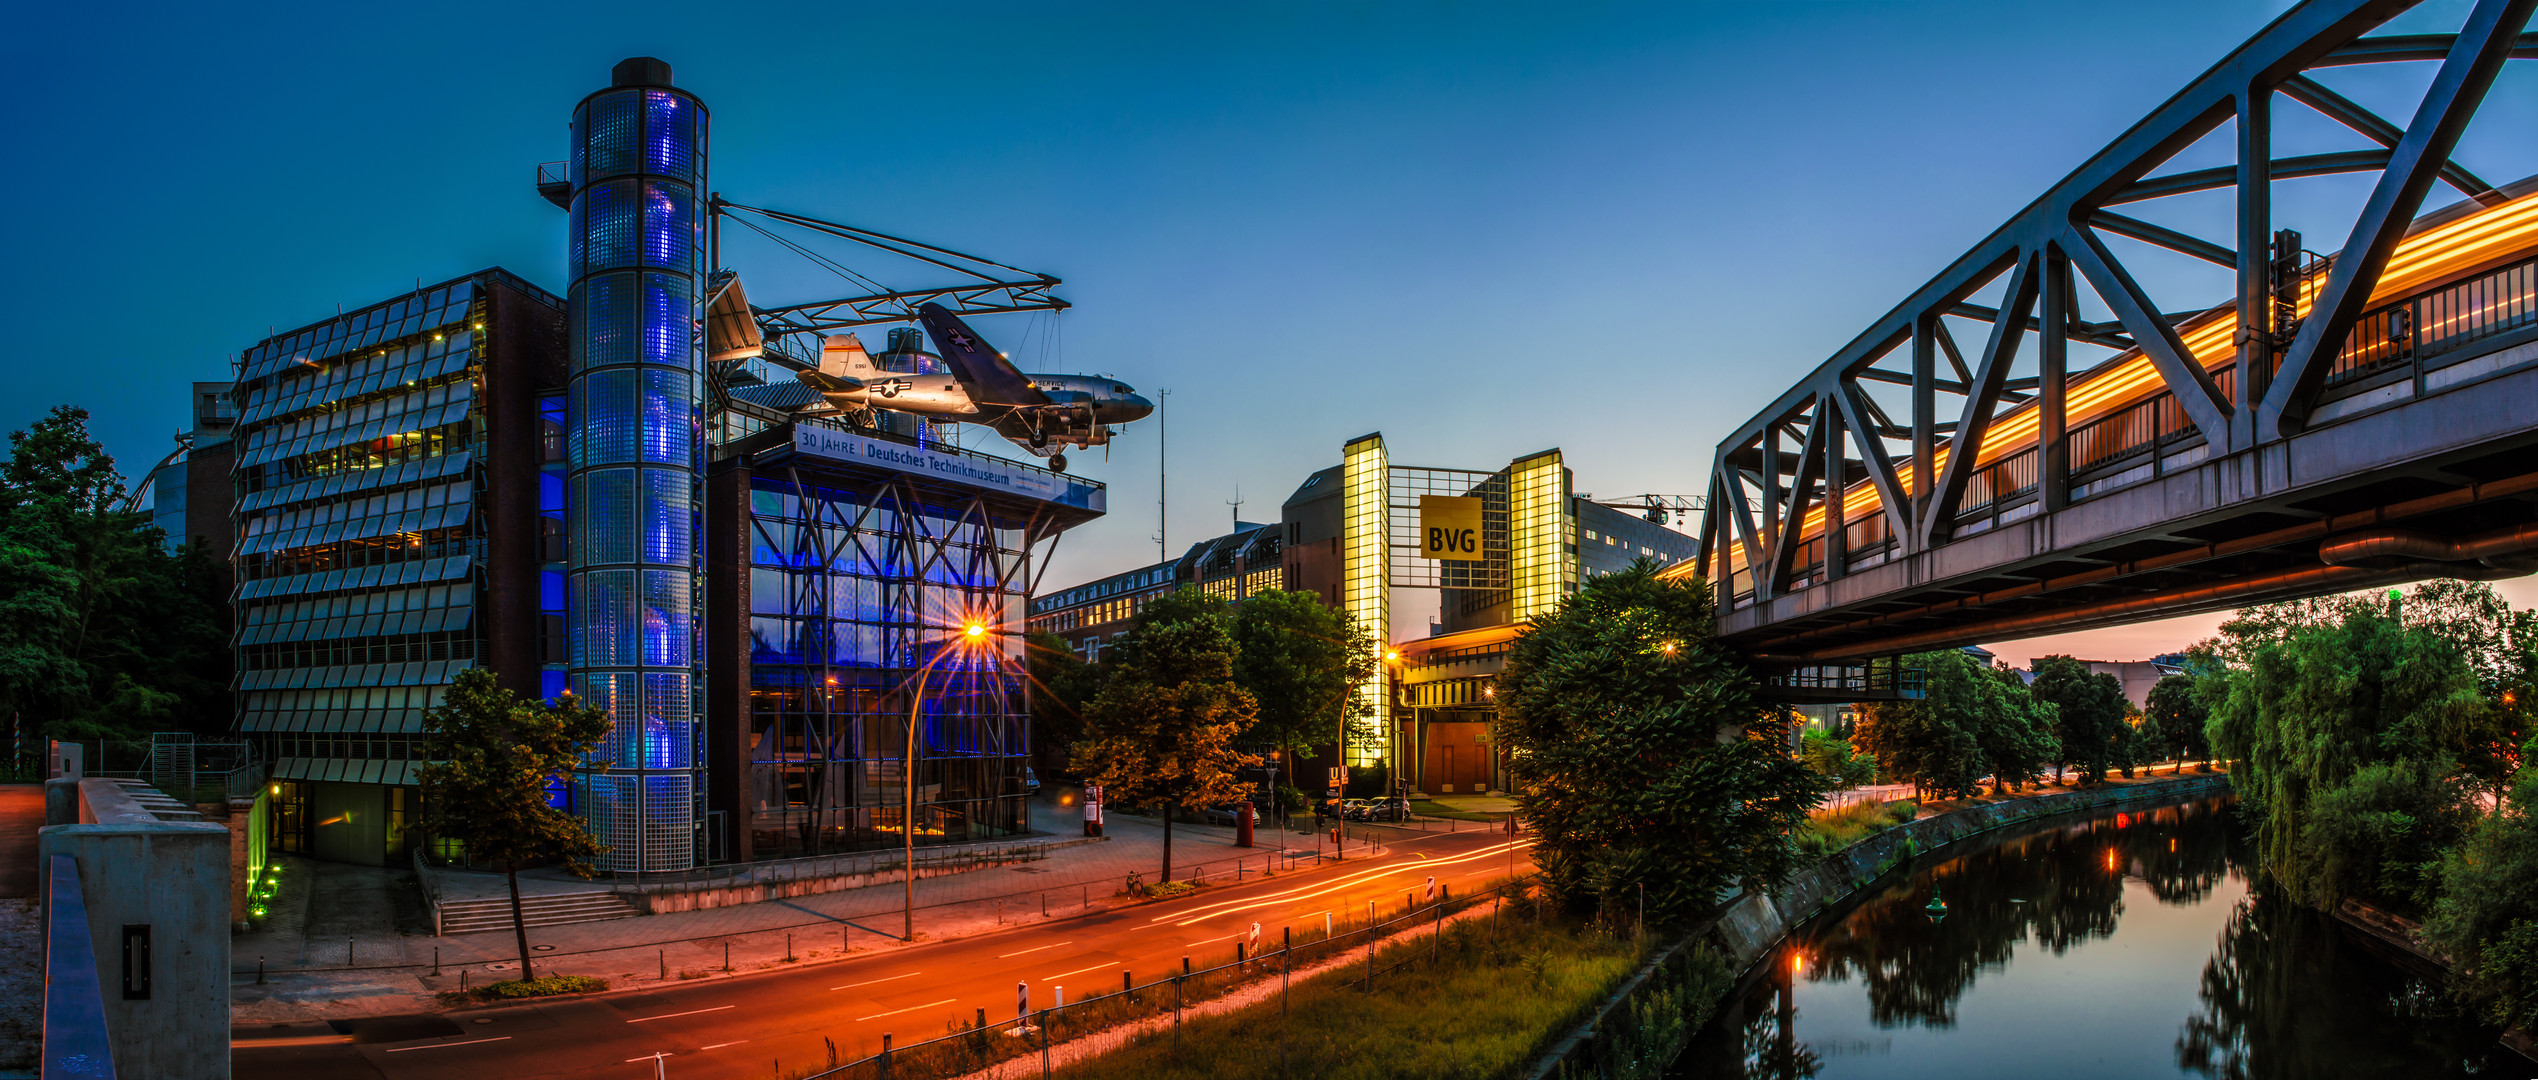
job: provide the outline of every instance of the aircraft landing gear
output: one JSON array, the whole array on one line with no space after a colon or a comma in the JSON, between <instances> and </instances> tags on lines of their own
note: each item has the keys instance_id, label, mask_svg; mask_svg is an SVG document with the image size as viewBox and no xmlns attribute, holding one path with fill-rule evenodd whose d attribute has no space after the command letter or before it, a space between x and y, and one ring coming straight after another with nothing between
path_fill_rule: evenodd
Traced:
<instances>
[{"instance_id":1,"label":"aircraft landing gear","mask_svg":"<svg viewBox=\"0 0 2538 1080\"><path fill-rule=\"evenodd\" d=\"M1067 467L1067 459L1063 453L1053 455L1047 460L1052 471L1063 473Z\"/></svg>"}]
</instances>

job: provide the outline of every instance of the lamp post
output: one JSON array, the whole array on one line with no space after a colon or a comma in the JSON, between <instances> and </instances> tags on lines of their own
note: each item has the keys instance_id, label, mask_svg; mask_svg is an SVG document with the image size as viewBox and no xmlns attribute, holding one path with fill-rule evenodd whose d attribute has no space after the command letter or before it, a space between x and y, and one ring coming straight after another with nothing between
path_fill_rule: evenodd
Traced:
<instances>
[{"instance_id":1,"label":"lamp post","mask_svg":"<svg viewBox=\"0 0 2538 1080\"><path fill-rule=\"evenodd\" d=\"M906 727L906 747L903 762L903 794L904 798L903 829L903 941L913 941L913 881L914 877L913 844L915 826L917 746L917 732L926 684L935 665L954 649L939 651L921 667L911 698L911 706ZM955 649L982 643L988 630L983 623L971 619L963 628L963 636L951 643Z\"/></svg>"}]
</instances>

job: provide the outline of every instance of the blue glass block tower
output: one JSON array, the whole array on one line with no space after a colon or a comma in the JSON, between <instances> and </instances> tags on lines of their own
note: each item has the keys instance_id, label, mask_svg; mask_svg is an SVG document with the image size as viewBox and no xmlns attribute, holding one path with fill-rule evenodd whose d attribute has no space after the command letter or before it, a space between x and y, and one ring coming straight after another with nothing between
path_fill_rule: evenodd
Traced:
<instances>
[{"instance_id":1,"label":"blue glass block tower","mask_svg":"<svg viewBox=\"0 0 2538 1080\"><path fill-rule=\"evenodd\" d=\"M577 797L595 835L610 848L600 865L622 871L683 869L701 862L703 775L699 749L701 565L699 518L704 447L702 408L707 111L698 99L671 86L670 67L657 59L635 58L616 65L611 86L585 97L573 114L570 162L568 475L570 503L567 616L570 684L576 695L607 710L616 724L597 761L577 778Z\"/></svg>"}]
</instances>

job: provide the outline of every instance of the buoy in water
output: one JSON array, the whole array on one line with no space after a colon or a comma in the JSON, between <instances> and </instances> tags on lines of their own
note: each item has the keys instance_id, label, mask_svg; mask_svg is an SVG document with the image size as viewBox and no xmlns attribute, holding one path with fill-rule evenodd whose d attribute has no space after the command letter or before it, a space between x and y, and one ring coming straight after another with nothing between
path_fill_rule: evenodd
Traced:
<instances>
[{"instance_id":1,"label":"buoy in water","mask_svg":"<svg viewBox=\"0 0 2538 1080\"><path fill-rule=\"evenodd\" d=\"M1947 913L1947 905L1943 899L1939 889L1934 886L1932 897L1925 907L1925 913L1935 921L1944 917Z\"/></svg>"}]
</instances>

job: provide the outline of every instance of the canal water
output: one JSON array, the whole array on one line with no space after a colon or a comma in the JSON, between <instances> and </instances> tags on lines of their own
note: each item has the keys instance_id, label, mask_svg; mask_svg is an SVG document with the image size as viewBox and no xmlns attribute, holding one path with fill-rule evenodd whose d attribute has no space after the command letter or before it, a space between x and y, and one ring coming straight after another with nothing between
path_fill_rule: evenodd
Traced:
<instances>
[{"instance_id":1,"label":"canal water","mask_svg":"<svg viewBox=\"0 0 2538 1080\"><path fill-rule=\"evenodd\" d=\"M2329 917L2285 902L2253 883L2245 826L2228 798L2049 819L1930 855L1908 875L1800 928L1686 1051L1669 1075L1702 1078L1937 1078L2038 1077L2054 1080L2202 1077L2319 1079L2534 1075L2538 1068L2496 1044L2496 1031L2461 1013L2433 980L2412 975L2356 943ZM1947 907L1937 919L1928 910L1934 891Z\"/></svg>"}]
</instances>

